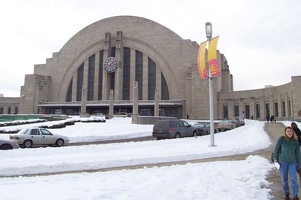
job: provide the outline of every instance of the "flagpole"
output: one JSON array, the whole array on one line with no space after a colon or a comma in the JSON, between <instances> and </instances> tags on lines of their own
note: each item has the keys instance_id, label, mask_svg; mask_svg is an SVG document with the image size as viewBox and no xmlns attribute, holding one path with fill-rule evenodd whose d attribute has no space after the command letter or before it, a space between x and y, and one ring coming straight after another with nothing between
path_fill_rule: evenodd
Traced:
<instances>
[{"instance_id":1,"label":"flagpole","mask_svg":"<svg viewBox=\"0 0 301 200\"><path fill-rule=\"evenodd\" d=\"M211 145L209 146L213 147L216 146L214 140L214 113L213 96L213 88L212 75L210 69L208 69L209 77L209 94L210 112L210 131ZM212 37L212 24L210 22L206 22L208 23L205 23L205 27L207 40L208 42L208 46L210 46L210 41Z\"/></svg>"}]
</instances>

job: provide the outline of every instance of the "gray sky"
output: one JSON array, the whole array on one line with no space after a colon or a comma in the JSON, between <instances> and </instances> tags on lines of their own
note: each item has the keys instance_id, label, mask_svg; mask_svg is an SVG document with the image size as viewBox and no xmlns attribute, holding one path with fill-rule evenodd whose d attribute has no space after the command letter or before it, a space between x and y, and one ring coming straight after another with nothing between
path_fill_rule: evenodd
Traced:
<instances>
[{"instance_id":1,"label":"gray sky","mask_svg":"<svg viewBox=\"0 0 301 200\"><path fill-rule=\"evenodd\" d=\"M100 0L11 0L1 4L0 20L1 24L0 39L0 56L1 61L0 72L0 93L7 97L18 97L20 93L20 88L24 83L25 74L33 74L34 64L42 64L46 62L46 58L51 58L53 52L58 52L69 39L79 31L92 23L105 18L122 15L130 15L142 17L152 20L172 30L184 39L189 39L200 43L206 40L205 29L205 23L209 21L213 24L213 36L219 36L218 48L227 58L231 73L234 78L234 90L245 90L262 88L267 85L281 85L291 81L291 76L301 75L301 65L299 60L301 53L301 19L300 14L301 0L185 0L151 0L147 1L139 0L112 0L108 1Z\"/></svg>"}]
</instances>

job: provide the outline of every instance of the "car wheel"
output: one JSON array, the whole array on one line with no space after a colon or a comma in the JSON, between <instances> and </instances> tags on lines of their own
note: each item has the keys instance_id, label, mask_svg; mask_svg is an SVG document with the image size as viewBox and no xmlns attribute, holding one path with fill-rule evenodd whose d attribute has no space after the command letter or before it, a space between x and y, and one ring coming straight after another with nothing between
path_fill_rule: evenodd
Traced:
<instances>
[{"instance_id":1,"label":"car wheel","mask_svg":"<svg viewBox=\"0 0 301 200\"><path fill-rule=\"evenodd\" d=\"M197 137L197 132L195 131L193 131L193 137Z\"/></svg>"},{"instance_id":2,"label":"car wheel","mask_svg":"<svg viewBox=\"0 0 301 200\"><path fill-rule=\"evenodd\" d=\"M23 147L26 148L30 148L32 145L32 141L28 140L25 140L23 144Z\"/></svg>"},{"instance_id":3,"label":"car wheel","mask_svg":"<svg viewBox=\"0 0 301 200\"><path fill-rule=\"evenodd\" d=\"M56 142L56 146L60 147L64 145L64 140L62 139L58 139Z\"/></svg>"},{"instance_id":4,"label":"car wheel","mask_svg":"<svg viewBox=\"0 0 301 200\"><path fill-rule=\"evenodd\" d=\"M176 133L175 138L181 138L181 134L180 133Z\"/></svg>"},{"instance_id":5,"label":"car wheel","mask_svg":"<svg viewBox=\"0 0 301 200\"><path fill-rule=\"evenodd\" d=\"M13 149L11 145L7 144L3 144L0 148L0 150L9 150Z\"/></svg>"}]
</instances>

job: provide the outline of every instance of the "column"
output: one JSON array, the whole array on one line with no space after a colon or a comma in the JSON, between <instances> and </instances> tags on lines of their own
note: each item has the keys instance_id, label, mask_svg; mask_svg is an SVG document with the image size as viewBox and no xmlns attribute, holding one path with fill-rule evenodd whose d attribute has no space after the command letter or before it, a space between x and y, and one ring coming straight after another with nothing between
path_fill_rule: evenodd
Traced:
<instances>
[{"instance_id":1,"label":"column","mask_svg":"<svg viewBox=\"0 0 301 200\"><path fill-rule=\"evenodd\" d=\"M162 79L161 81L162 76L161 78L161 73L162 73L159 67L157 65L156 68L156 85L157 93L159 97L159 100L162 100L161 95L162 90L161 89Z\"/></svg>"},{"instance_id":2,"label":"column","mask_svg":"<svg viewBox=\"0 0 301 200\"><path fill-rule=\"evenodd\" d=\"M109 88L107 72L104 69L103 72L103 81L102 96L103 100L108 100L109 98ZM110 57L111 53L111 34L109 33L105 33L104 51L104 53L103 60L104 58L104 60L109 57Z\"/></svg>"},{"instance_id":3,"label":"column","mask_svg":"<svg viewBox=\"0 0 301 200\"><path fill-rule=\"evenodd\" d=\"M137 124L138 122L138 83L139 82L135 81L133 91L133 109L132 120L132 124Z\"/></svg>"},{"instance_id":4,"label":"column","mask_svg":"<svg viewBox=\"0 0 301 200\"><path fill-rule=\"evenodd\" d=\"M159 116L159 96L157 92L159 91L155 90L155 95L154 100L155 98L154 112L154 116Z\"/></svg>"},{"instance_id":5,"label":"column","mask_svg":"<svg viewBox=\"0 0 301 200\"><path fill-rule=\"evenodd\" d=\"M280 92L277 96L278 106L278 117L280 118L284 117L282 111L282 104L281 95ZM274 112L274 115L276 118L275 114Z\"/></svg>"},{"instance_id":6,"label":"column","mask_svg":"<svg viewBox=\"0 0 301 200\"><path fill-rule=\"evenodd\" d=\"M255 102L254 97L251 97L250 100L250 119L252 115L254 119L255 113Z\"/></svg>"},{"instance_id":7,"label":"column","mask_svg":"<svg viewBox=\"0 0 301 200\"><path fill-rule=\"evenodd\" d=\"M270 116L274 115L274 117L276 117L275 112L274 97L275 96L271 95L269 97L269 102ZM280 114L279 111L279 103L278 106L278 114Z\"/></svg>"},{"instance_id":8,"label":"column","mask_svg":"<svg viewBox=\"0 0 301 200\"><path fill-rule=\"evenodd\" d=\"M95 67L94 82L94 101L97 100L98 100L98 96L99 84L99 59L100 53L98 50L95 54Z\"/></svg>"},{"instance_id":9,"label":"column","mask_svg":"<svg viewBox=\"0 0 301 200\"><path fill-rule=\"evenodd\" d=\"M87 86L86 82L83 82L82 87L82 93L81 104L81 108L80 117L87 117L89 116L86 112L87 95Z\"/></svg>"},{"instance_id":10,"label":"column","mask_svg":"<svg viewBox=\"0 0 301 200\"><path fill-rule=\"evenodd\" d=\"M78 73L76 69L76 73L75 71L73 78L72 79L72 102L78 101L77 100L77 79Z\"/></svg>"},{"instance_id":11,"label":"column","mask_svg":"<svg viewBox=\"0 0 301 200\"><path fill-rule=\"evenodd\" d=\"M142 100L148 100L148 56L144 54L143 55L143 75L142 90Z\"/></svg>"},{"instance_id":12,"label":"column","mask_svg":"<svg viewBox=\"0 0 301 200\"><path fill-rule=\"evenodd\" d=\"M130 76L130 88L134 88L135 84L135 73L136 75L135 66L135 59L136 55L135 57L136 53L135 55L135 49L131 49L130 56L131 57L130 60L130 73L131 71ZM130 95L129 93L130 100L133 100L133 90L130 90Z\"/></svg>"},{"instance_id":13,"label":"column","mask_svg":"<svg viewBox=\"0 0 301 200\"><path fill-rule=\"evenodd\" d=\"M112 90L110 90L109 101L109 118L112 118L113 117L114 105L114 100L113 102L114 97L114 95L113 97L114 91Z\"/></svg>"},{"instance_id":14,"label":"column","mask_svg":"<svg viewBox=\"0 0 301 200\"><path fill-rule=\"evenodd\" d=\"M116 49L115 56L118 62L118 67L115 72L115 96L115 100L121 100L123 99L122 95L123 87L123 50L122 37L122 33L121 31L117 31L116 44Z\"/></svg>"}]
</instances>

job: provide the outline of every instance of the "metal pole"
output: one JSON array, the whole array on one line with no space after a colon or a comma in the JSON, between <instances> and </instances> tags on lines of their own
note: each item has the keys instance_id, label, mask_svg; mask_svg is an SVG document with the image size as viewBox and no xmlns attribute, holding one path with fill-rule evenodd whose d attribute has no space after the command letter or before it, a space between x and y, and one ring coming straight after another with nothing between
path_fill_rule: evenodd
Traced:
<instances>
[{"instance_id":1,"label":"metal pole","mask_svg":"<svg viewBox=\"0 0 301 200\"><path fill-rule=\"evenodd\" d=\"M211 145L209 145L213 147L216 146L214 142L214 113L213 96L213 87L212 78L210 70L209 71L209 93L210 109L210 131Z\"/></svg>"},{"instance_id":2,"label":"metal pole","mask_svg":"<svg viewBox=\"0 0 301 200\"><path fill-rule=\"evenodd\" d=\"M213 78L211 73L209 64L208 62L207 68L208 66L209 82L209 94L210 112L210 131L211 145L209 146L213 147L216 146L214 142L214 129L215 131L214 124L214 112L213 95L213 87L212 78ZM209 47L208 50L210 47L210 41L212 37L212 25L210 22L206 22L208 23L205 23L205 27L206 35L208 42L207 42ZM209 63L209 60L208 61Z\"/></svg>"}]
</instances>

